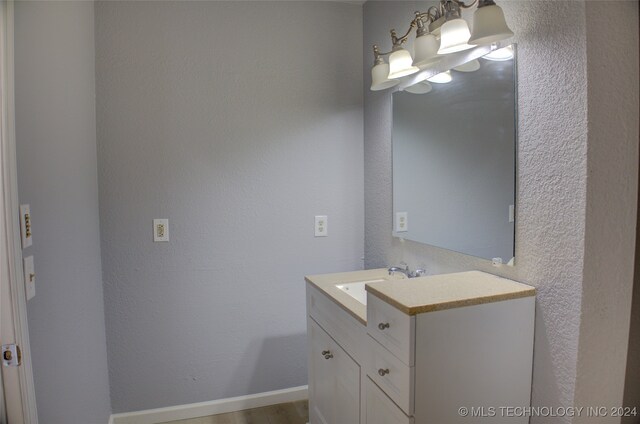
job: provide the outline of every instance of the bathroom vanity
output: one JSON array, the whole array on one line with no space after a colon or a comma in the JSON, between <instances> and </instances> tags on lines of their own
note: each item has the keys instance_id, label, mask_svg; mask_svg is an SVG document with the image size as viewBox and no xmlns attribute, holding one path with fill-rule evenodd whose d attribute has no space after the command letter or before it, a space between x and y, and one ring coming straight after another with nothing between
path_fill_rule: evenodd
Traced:
<instances>
[{"instance_id":1,"label":"bathroom vanity","mask_svg":"<svg viewBox=\"0 0 640 424\"><path fill-rule=\"evenodd\" d=\"M389 275L386 268L306 277L309 348L309 396L310 424L398 424L527 423L529 418L512 416L505 408L530 406L535 306L535 288L479 271L428 276L407 279Z\"/></svg>"}]
</instances>

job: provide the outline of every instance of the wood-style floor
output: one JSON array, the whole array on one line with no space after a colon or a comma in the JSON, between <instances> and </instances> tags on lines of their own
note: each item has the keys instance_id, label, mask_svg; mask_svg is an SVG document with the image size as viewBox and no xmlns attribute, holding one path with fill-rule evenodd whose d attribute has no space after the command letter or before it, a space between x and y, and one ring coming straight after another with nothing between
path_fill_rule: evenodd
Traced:
<instances>
[{"instance_id":1,"label":"wood-style floor","mask_svg":"<svg viewBox=\"0 0 640 424\"><path fill-rule=\"evenodd\" d=\"M308 421L308 403L306 400L292 403L287 403L246 410L237 412L184 420L174 421L164 424L306 424Z\"/></svg>"}]
</instances>

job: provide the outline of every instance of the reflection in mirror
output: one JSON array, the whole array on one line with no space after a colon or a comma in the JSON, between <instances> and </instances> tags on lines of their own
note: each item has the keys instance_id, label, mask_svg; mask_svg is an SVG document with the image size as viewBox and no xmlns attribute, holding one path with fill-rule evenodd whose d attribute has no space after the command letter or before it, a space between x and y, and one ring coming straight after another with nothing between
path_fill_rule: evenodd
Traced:
<instances>
[{"instance_id":1,"label":"reflection in mirror","mask_svg":"<svg viewBox=\"0 0 640 424\"><path fill-rule=\"evenodd\" d=\"M514 47L510 46L431 78L427 82L393 93L393 200L394 222L393 232L395 236L487 259L501 258L504 263L513 263L514 254L516 145L516 64Z\"/></svg>"}]
</instances>

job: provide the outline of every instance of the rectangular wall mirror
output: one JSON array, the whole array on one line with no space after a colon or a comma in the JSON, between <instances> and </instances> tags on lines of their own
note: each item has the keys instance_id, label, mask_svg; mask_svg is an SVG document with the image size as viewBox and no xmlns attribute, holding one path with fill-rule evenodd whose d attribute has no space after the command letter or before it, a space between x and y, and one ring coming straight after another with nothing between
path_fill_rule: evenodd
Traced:
<instances>
[{"instance_id":1,"label":"rectangular wall mirror","mask_svg":"<svg viewBox=\"0 0 640 424\"><path fill-rule=\"evenodd\" d=\"M487 259L501 258L504 263L514 263L514 250L517 135L516 64L515 46L509 46L459 66L426 82L393 93L393 232L394 236Z\"/></svg>"}]
</instances>

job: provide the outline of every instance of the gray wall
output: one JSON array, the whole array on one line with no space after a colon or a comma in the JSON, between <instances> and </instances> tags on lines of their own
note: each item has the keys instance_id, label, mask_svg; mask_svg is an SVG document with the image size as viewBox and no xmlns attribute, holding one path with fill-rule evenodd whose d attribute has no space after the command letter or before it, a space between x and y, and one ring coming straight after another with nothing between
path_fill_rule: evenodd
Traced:
<instances>
[{"instance_id":1,"label":"gray wall","mask_svg":"<svg viewBox=\"0 0 640 424\"><path fill-rule=\"evenodd\" d=\"M20 201L31 205L34 233L33 246L25 251L25 255L34 254L37 277L37 295L28 304L28 319L39 419L41 424L103 424L107 422L110 412L101 272L96 147L94 68L94 7L92 2L20 2L15 6L15 59L16 127Z\"/></svg>"},{"instance_id":2,"label":"gray wall","mask_svg":"<svg viewBox=\"0 0 640 424\"><path fill-rule=\"evenodd\" d=\"M393 111L392 156L394 213L404 211L408 214L408 231L396 234L403 238L488 259L499 257L506 263L513 259L514 239L514 223L509 221L509 206L515 204L515 125L514 120L515 94L514 61L499 62L480 59L480 69L471 73L452 71L453 80L446 84L433 83L431 92L420 95L404 92L393 93Z\"/></svg>"},{"instance_id":3,"label":"gray wall","mask_svg":"<svg viewBox=\"0 0 640 424\"><path fill-rule=\"evenodd\" d=\"M411 265L424 264L434 273L480 269L531 284L538 288L533 389L533 405L570 405L579 400L577 385L583 384L607 402L622 402L619 380L613 388L612 377L618 376L626 361L620 352L626 350L630 301L629 290L631 282L625 272L612 272L610 278L601 278L619 266L630 266L628 260L633 254L635 216L637 179L637 136L630 130L621 139L609 139L615 152L606 154L590 151L591 170L597 164L595 179L601 178L604 170L609 169L606 183L593 186L587 197L587 148L600 137L588 135L587 117L593 115L599 125L611 129L616 123L598 120L598 112L612 105L589 102L589 116L587 105L588 86L600 82L596 79L587 80L587 33L597 29L587 24L585 2L543 1L500 1L518 42L519 144L518 219L516 225L516 267L495 268L487 261L408 241L402 242L392 237L389 228L391 221L391 95L387 92L377 93L367 90L371 80L365 76L365 267L373 268L404 260ZM379 42L384 51L388 46L388 28L403 28L415 9L425 9L425 3L372 1L364 4L364 73L368 76L372 60L369 46ZM596 230L586 248L601 253L611 249L621 256L610 263L597 262L603 268L597 280L590 280L586 304L582 302L583 279L585 275L585 228L588 208L599 210L590 224L609 226L619 238L615 241ZM619 326L608 341L617 343L620 348L608 349L592 338L579 338L581 331L606 336L604 327L593 327L593 321L586 319L581 329L581 313L594 313L598 306L596 291L601 293L613 286L616 295L606 293L604 309L616 304L619 308L611 322ZM607 384L595 388L578 376L578 354L591 349L613 355L601 357L594 371L607 377ZM591 43L589 70L593 76L594 67L611 68L611 62ZM619 2L624 15L637 25L637 2ZM637 125L638 103L628 102L632 108L624 118L631 128ZM604 220L599 209L607 203L618 220ZM638 56L617 54L615 62L621 61L630 66ZM621 89L637 93L637 79L625 82ZM617 40L627 37L626 23L611 36ZM545 417L531 422L568 422L569 418L552 420ZM630 52L638 52L636 39L632 34ZM595 260L590 252L586 259Z\"/></svg>"},{"instance_id":4,"label":"gray wall","mask_svg":"<svg viewBox=\"0 0 640 424\"><path fill-rule=\"evenodd\" d=\"M111 397L114 413L230 397L306 384L304 274L362 269L363 241L362 12L358 4L303 2L105 2L96 3L97 108L101 230ZM170 243L152 244L152 218L169 218ZM313 238L313 215L329 215L329 238Z\"/></svg>"}]
</instances>

